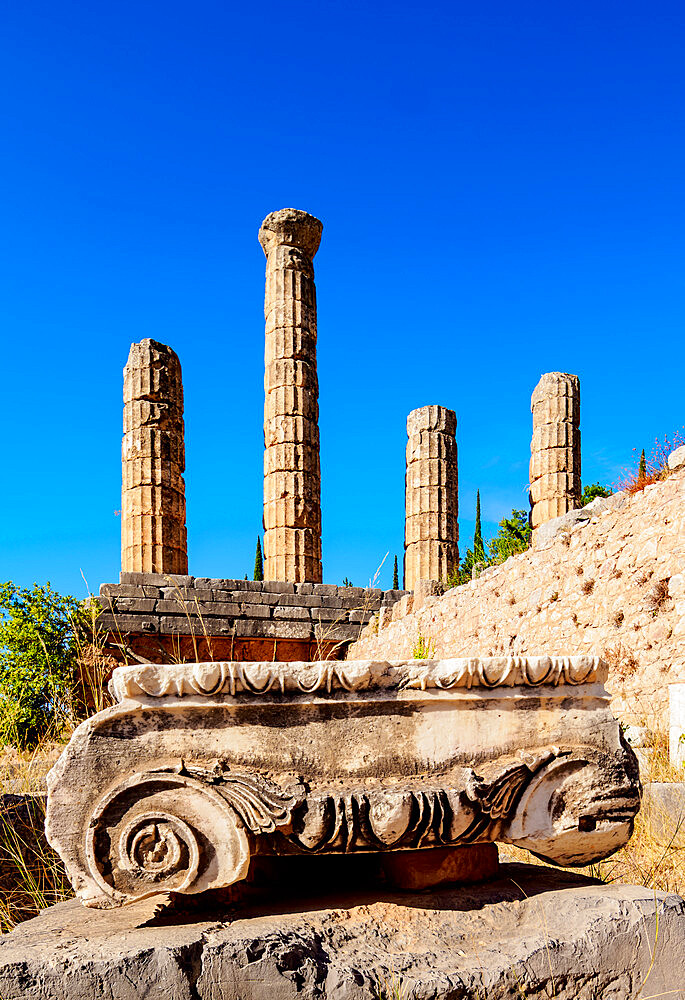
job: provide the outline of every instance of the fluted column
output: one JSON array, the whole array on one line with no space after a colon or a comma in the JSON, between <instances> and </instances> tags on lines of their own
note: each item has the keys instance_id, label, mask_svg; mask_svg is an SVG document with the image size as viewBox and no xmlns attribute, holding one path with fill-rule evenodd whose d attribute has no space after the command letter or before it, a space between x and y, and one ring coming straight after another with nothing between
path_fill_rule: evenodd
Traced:
<instances>
[{"instance_id":1,"label":"fluted column","mask_svg":"<svg viewBox=\"0 0 685 1000\"><path fill-rule=\"evenodd\" d=\"M457 423L455 412L442 406L432 405L416 409L407 416L408 441L406 451L404 588L413 591L418 581L424 579L445 581L458 566L458 479L457 448L455 436Z\"/></svg>"},{"instance_id":2,"label":"fluted column","mask_svg":"<svg viewBox=\"0 0 685 1000\"><path fill-rule=\"evenodd\" d=\"M188 569L184 472L185 464L182 378L179 359L172 349L151 339L132 344L124 373L124 433L122 445L122 571L186 575Z\"/></svg>"},{"instance_id":3,"label":"fluted column","mask_svg":"<svg viewBox=\"0 0 685 1000\"><path fill-rule=\"evenodd\" d=\"M259 230L259 239L266 256L265 317L264 504L264 579L294 582L322 582L321 547L320 464L319 456L316 299L313 260L321 239L322 223L304 211L284 209L267 216Z\"/></svg>"},{"instance_id":4,"label":"fluted column","mask_svg":"<svg viewBox=\"0 0 685 1000\"><path fill-rule=\"evenodd\" d=\"M531 408L533 416L533 434L531 444L530 475L531 521L534 530L542 524L580 506L581 484L580 416L580 388L578 376L569 373L551 372L542 376L531 397Z\"/></svg>"}]
</instances>

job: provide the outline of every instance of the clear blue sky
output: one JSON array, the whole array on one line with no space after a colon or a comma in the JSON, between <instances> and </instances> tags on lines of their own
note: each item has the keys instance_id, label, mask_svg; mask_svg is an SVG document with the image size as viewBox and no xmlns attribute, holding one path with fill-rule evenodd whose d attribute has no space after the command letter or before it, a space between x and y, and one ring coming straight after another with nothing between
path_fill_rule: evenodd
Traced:
<instances>
[{"instance_id":1,"label":"clear blue sky","mask_svg":"<svg viewBox=\"0 0 685 1000\"><path fill-rule=\"evenodd\" d=\"M639 449L685 425L683 370L685 204L685 8L679 3L378 2L342 3L120 2L112 5L24 0L5 9L1 31L3 237L0 241L4 446L0 515L0 580L43 581L78 595L118 576L122 370L130 343L148 336L172 345L182 361L186 401L187 497L190 573L226 577L251 574L256 536L261 531L264 259L256 233L266 213L289 205L321 217L325 233L315 261L319 302L319 360L325 581L366 584L387 551L380 583L390 586L392 555L402 553L405 419L412 407L439 402L458 412L461 551L471 542L476 487L481 489L486 534L515 506L525 507L530 434L529 395L542 372L563 369L581 376L584 481L614 482Z\"/></svg>"}]
</instances>

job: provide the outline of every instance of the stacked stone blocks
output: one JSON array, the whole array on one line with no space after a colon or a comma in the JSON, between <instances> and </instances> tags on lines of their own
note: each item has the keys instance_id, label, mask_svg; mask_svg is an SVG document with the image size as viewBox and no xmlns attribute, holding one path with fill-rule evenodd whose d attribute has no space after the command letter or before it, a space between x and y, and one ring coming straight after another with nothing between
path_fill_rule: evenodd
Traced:
<instances>
[{"instance_id":1,"label":"stacked stone blocks","mask_svg":"<svg viewBox=\"0 0 685 1000\"><path fill-rule=\"evenodd\" d=\"M319 246L322 228L320 221L302 211L285 209L267 216L260 229L259 238L267 259L265 297L264 522L265 577L270 580L294 582L318 582L322 581L320 478L318 415L318 386L316 356L317 326L313 258Z\"/></svg>"},{"instance_id":2,"label":"stacked stone blocks","mask_svg":"<svg viewBox=\"0 0 685 1000\"><path fill-rule=\"evenodd\" d=\"M432 405L413 410L407 418L407 432L405 496L405 550L404 561L405 589L414 590L419 580L446 580L458 565L458 481L456 433L456 414L443 406Z\"/></svg>"},{"instance_id":3,"label":"stacked stone blocks","mask_svg":"<svg viewBox=\"0 0 685 1000\"><path fill-rule=\"evenodd\" d=\"M321 584L200 578L184 575L163 575L140 573L122 573L120 584L104 584L100 589L100 602L104 610L98 619L99 630L110 633L117 643L120 636L129 637L127 645L137 648L136 635L158 636L235 637L253 639L349 642L357 639L361 628L379 611L391 608L405 592Z\"/></svg>"},{"instance_id":4,"label":"stacked stone blocks","mask_svg":"<svg viewBox=\"0 0 685 1000\"><path fill-rule=\"evenodd\" d=\"M531 408L533 416L533 435L531 443L530 475L531 521L533 529L580 506L581 486L580 419L580 387L578 377L569 373L551 372L542 376L531 397Z\"/></svg>"},{"instance_id":5,"label":"stacked stone blocks","mask_svg":"<svg viewBox=\"0 0 685 1000\"><path fill-rule=\"evenodd\" d=\"M150 339L144 339L141 343L132 344L124 374L124 433L122 445L122 570L126 572L171 573L186 573L188 569L184 472L185 464L182 378L179 360L172 348Z\"/></svg>"}]
</instances>

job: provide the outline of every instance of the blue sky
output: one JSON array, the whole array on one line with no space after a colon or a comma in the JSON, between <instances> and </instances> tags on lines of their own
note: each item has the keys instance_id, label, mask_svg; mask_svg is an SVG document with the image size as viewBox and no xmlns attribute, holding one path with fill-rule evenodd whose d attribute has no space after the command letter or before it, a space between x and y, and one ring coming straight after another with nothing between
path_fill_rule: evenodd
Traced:
<instances>
[{"instance_id":1,"label":"blue sky","mask_svg":"<svg viewBox=\"0 0 685 1000\"><path fill-rule=\"evenodd\" d=\"M187 496L190 573L239 578L252 569L256 537L261 528L264 258L256 237L267 212L292 205L321 217L325 230L317 260L324 580L366 585L387 551L380 584L390 586L392 555L402 553L405 421L412 407L438 402L458 412L461 551L471 542L476 488L481 490L486 535L512 507L526 506L531 391L543 371L567 370L582 378L583 481L615 482L639 449L685 425L683 386L685 106L683 3L344 3L121 2L113 5L24 1L3 14L1 53L3 234L0 265L5 460L0 495L0 580L46 581L78 596L118 577L122 368L131 342L149 336L172 345L182 361L186 402Z\"/></svg>"}]
</instances>

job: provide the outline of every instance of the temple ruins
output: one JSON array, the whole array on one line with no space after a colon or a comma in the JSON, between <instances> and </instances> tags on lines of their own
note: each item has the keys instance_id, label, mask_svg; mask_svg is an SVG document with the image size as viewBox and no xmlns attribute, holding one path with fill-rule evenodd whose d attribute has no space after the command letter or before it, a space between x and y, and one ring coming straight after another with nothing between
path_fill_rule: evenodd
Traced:
<instances>
[{"instance_id":1,"label":"temple ruins","mask_svg":"<svg viewBox=\"0 0 685 1000\"><path fill-rule=\"evenodd\" d=\"M180 362L172 348L146 338L140 343L132 344L124 373L124 434L122 444L122 572L165 574L186 574L188 568L184 472L185 464L182 379Z\"/></svg>"},{"instance_id":2,"label":"temple ruins","mask_svg":"<svg viewBox=\"0 0 685 1000\"><path fill-rule=\"evenodd\" d=\"M318 425L317 314L313 260L322 238L322 222L302 210L284 209L267 215L257 234L266 258L264 405L264 581L189 576L185 518L183 394L180 363L172 349L151 339L132 346L124 374L124 436L122 446L122 571L119 583L102 584L103 624L116 657L166 660L207 658L309 660L320 655L341 657L367 624L377 618L386 622L394 606L410 592L432 593L444 586L459 565L457 418L453 409L433 404L414 409L407 417L404 547L404 591L324 585L321 540L321 480ZM578 376L554 372L543 375L532 395L533 430L530 465L531 522L535 538L541 526L577 507L580 501L580 394Z\"/></svg>"},{"instance_id":3,"label":"temple ruins","mask_svg":"<svg viewBox=\"0 0 685 1000\"><path fill-rule=\"evenodd\" d=\"M458 479L456 433L457 420L454 411L441 406L426 406L412 411L407 418L406 474L405 493L405 546L404 567L405 589L413 591L419 580L446 581L458 566Z\"/></svg>"},{"instance_id":4,"label":"temple ruins","mask_svg":"<svg viewBox=\"0 0 685 1000\"><path fill-rule=\"evenodd\" d=\"M531 444L530 475L531 522L534 531L541 525L580 506L581 486L580 417L580 387L578 377L567 373L552 372L543 375L532 394L533 434Z\"/></svg>"},{"instance_id":5,"label":"temple ruins","mask_svg":"<svg viewBox=\"0 0 685 1000\"><path fill-rule=\"evenodd\" d=\"M314 264L323 226L308 213L287 209L266 216L258 235L266 256L264 454L265 581L190 577L186 541L181 365L171 349L150 339L133 345L125 371L121 580L102 587L100 622L120 660L108 684L113 703L80 724L47 777L46 834L77 895L0 940L0 994L8 998L191 996L209 1000L353 1000L490 996L636 997L674 993L685 976L685 901L651 888L606 884L563 869L598 863L629 842L642 797L638 761L611 710L606 658L579 647L580 633L564 630L562 648L551 650L561 571L541 585L544 534L561 514L568 521L580 501L579 385L577 376L548 372L534 390L530 482L534 543L518 564L535 574L536 607L525 619L543 625L538 650L513 649L523 612L504 564L465 586L441 593L459 561L456 412L435 404L413 410L407 418L404 592L323 584ZM426 655L427 639L444 644L457 622L450 603L465 600L494 576L491 611L476 609L455 627L469 648ZM498 844L527 849L544 865L501 862ZM513 630L499 628L502 647L488 651L495 613L516 615ZM559 559L578 582L583 576L564 550ZM391 659L394 641L402 643L402 655Z\"/></svg>"},{"instance_id":6,"label":"temple ruins","mask_svg":"<svg viewBox=\"0 0 685 1000\"><path fill-rule=\"evenodd\" d=\"M319 435L318 424L318 387L316 358L317 324L313 260L321 239L322 223L301 210L287 209L267 215L259 231L259 239L267 259L265 296L264 513L265 579L294 582L322 582Z\"/></svg>"}]
</instances>

